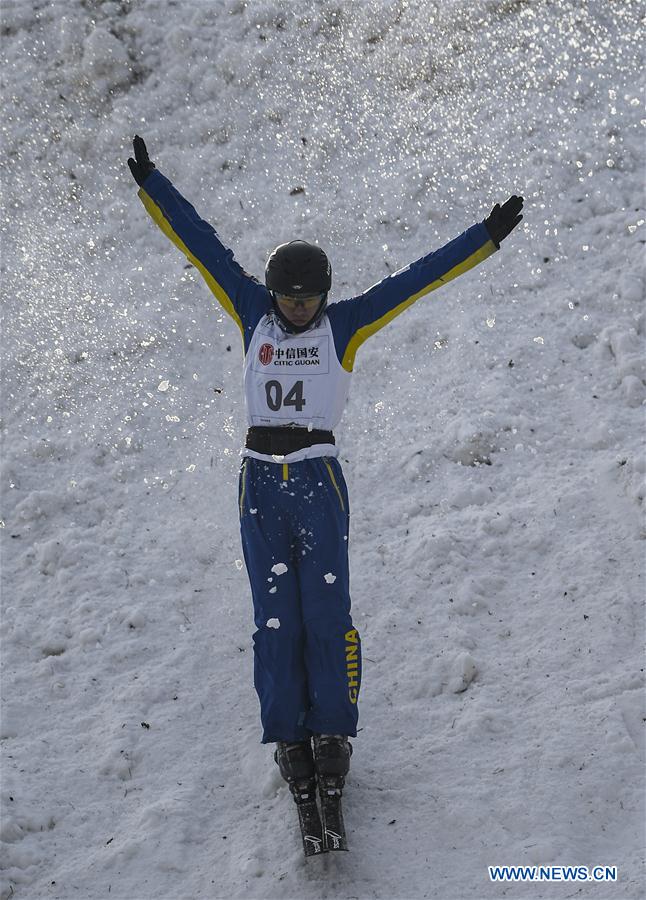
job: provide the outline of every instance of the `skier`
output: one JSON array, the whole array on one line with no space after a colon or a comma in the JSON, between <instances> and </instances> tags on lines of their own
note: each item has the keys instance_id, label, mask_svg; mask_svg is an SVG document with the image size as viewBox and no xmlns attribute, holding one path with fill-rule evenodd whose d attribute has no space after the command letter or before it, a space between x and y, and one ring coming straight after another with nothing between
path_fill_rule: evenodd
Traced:
<instances>
[{"instance_id":1,"label":"skier","mask_svg":"<svg viewBox=\"0 0 646 900\"><path fill-rule=\"evenodd\" d=\"M322 799L340 796L349 767L351 748L348 738L356 736L361 669L361 643L350 613L348 550L349 512L348 496L333 432L343 413L357 349L362 343L422 297L488 258L521 220L522 197L513 196L458 237L354 297L327 305L332 280L330 263L322 248L299 239L277 246L267 260L264 286L244 271L213 229L150 162L144 141L137 135L133 142L135 158L127 159L143 204L157 225L197 268L220 304L241 329L244 353L244 384L249 426L239 475L239 508L242 543L254 604L254 682L260 701L263 741L277 743L275 758L301 812L311 813L317 778ZM345 849L339 806L337 819L326 838L330 849Z\"/></svg>"}]
</instances>

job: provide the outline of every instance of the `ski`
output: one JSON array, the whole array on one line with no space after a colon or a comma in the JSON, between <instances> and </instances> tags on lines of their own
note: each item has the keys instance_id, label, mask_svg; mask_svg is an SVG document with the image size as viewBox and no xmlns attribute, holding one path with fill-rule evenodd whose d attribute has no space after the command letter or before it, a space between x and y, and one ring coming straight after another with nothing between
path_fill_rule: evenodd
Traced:
<instances>
[{"instance_id":1,"label":"ski","mask_svg":"<svg viewBox=\"0 0 646 900\"><path fill-rule=\"evenodd\" d=\"M304 852L306 857L314 856L322 853L327 852L321 819L317 805L315 793L311 799L304 802L297 802L298 813Z\"/></svg>"},{"instance_id":2,"label":"ski","mask_svg":"<svg viewBox=\"0 0 646 900\"><path fill-rule=\"evenodd\" d=\"M326 850L333 851L349 851L343 816L341 790L329 783L335 779L321 779L319 786L321 805L321 814L325 846Z\"/></svg>"}]
</instances>

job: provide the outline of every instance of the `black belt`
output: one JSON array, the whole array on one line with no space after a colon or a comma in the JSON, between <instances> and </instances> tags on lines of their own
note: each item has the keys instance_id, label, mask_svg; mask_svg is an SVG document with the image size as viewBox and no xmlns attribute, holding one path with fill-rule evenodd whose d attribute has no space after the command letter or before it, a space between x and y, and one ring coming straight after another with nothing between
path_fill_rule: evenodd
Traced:
<instances>
[{"instance_id":1,"label":"black belt","mask_svg":"<svg viewBox=\"0 0 646 900\"><path fill-rule=\"evenodd\" d=\"M281 427L253 426L248 429L245 447L254 451L269 455L282 456L318 444L336 444L333 432L314 429L310 430L302 427L285 426Z\"/></svg>"}]
</instances>

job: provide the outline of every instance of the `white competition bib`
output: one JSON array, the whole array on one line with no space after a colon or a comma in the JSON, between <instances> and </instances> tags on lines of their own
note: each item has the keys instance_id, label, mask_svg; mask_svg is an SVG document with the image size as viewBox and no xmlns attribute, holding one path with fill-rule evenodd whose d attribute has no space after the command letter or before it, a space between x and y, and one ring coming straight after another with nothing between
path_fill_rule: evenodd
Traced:
<instances>
[{"instance_id":1,"label":"white competition bib","mask_svg":"<svg viewBox=\"0 0 646 900\"><path fill-rule=\"evenodd\" d=\"M271 313L262 318L255 330L244 362L244 383L248 421L248 425L277 427L290 425L332 431L341 419L349 391L350 373L344 370L336 354L331 326L325 314L318 327L300 334L285 333Z\"/></svg>"}]
</instances>

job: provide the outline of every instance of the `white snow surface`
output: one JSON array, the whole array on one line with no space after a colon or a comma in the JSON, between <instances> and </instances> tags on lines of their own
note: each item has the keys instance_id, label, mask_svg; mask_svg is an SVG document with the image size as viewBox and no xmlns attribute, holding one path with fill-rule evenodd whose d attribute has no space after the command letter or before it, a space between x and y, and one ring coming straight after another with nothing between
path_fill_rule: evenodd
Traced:
<instances>
[{"instance_id":1,"label":"white snow surface","mask_svg":"<svg viewBox=\"0 0 646 900\"><path fill-rule=\"evenodd\" d=\"M4 0L2 7L2 353L2 898L491 898L636 898L644 896L644 498L646 494L643 134L645 124L639 3L628 0L353 0L166 1ZM339 443L351 499L350 557L354 620L364 642L360 725L344 798L351 853L304 860L291 799L260 733L251 648L252 608L237 521L237 477L244 424L239 333L191 267L145 215L126 165L135 133L143 135L152 158L259 278L270 249L293 236L321 242L333 261L335 299L354 294L462 232L514 192L525 196L525 219L496 255L459 280L420 301L360 349ZM492 884L488 864L617 865L617 884Z\"/></svg>"}]
</instances>

